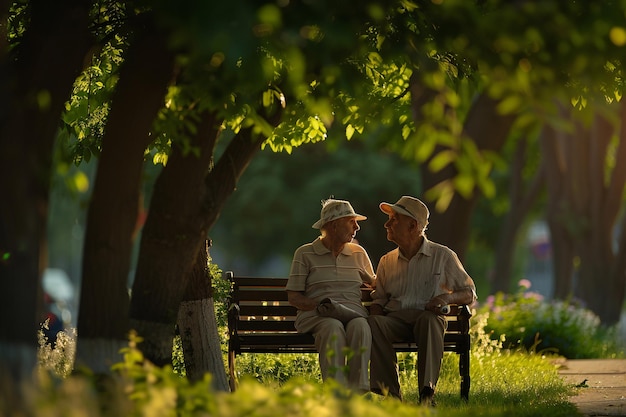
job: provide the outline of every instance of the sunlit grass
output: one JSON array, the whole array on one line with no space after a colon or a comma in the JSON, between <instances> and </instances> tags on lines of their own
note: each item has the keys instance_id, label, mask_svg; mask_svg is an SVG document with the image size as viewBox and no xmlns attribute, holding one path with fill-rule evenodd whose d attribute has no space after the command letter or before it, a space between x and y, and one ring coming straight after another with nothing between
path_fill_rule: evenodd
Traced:
<instances>
[{"instance_id":1,"label":"sunlit grass","mask_svg":"<svg viewBox=\"0 0 626 417\"><path fill-rule=\"evenodd\" d=\"M132 337L123 363L115 365L115 372L104 390L101 381L88 376L68 376L75 350L76 334L60 335L55 350L40 339L40 387L29 392L30 415L102 416L106 415L195 416L211 415L230 416L346 416L412 416L416 417L437 415L456 416L544 416L559 417L580 415L569 399L576 389L559 376L555 357L520 349L510 350L503 349L503 338L495 340L485 332L488 314L477 314L472 321L472 347L470 363L471 386L468 403L460 399L460 378L458 368L458 354L445 353L436 396L437 407L433 410L419 405L415 353L398 353L404 402L374 394L354 395L331 383L322 383L317 354L243 354L237 356L238 388L233 394L212 391L209 377L196 384L190 383L181 371L170 367L158 368L144 361ZM182 366L182 353L174 350L175 365Z\"/></svg>"},{"instance_id":2,"label":"sunlit grass","mask_svg":"<svg viewBox=\"0 0 626 417\"><path fill-rule=\"evenodd\" d=\"M470 400L466 403L460 397L460 378L458 370L458 356L454 354L445 354L436 396L437 413L454 416L478 415L491 416L574 416L579 415L574 405L569 402L569 396L575 394L575 388L567 383L559 376L555 358L531 353L503 351L486 355L473 352L470 369L471 381ZM245 381L255 377L265 386L279 391L282 386L289 385L289 381L297 380L305 384L319 385L319 375L307 373L299 375L298 368L294 368L289 379L281 381L271 375L276 368L276 361L281 362L283 367L290 367L290 364L311 362L305 367L313 370L318 359L316 355L283 354L279 355L265 354L243 355L237 366L243 369L241 376ZM416 353L401 355L401 383L405 405L419 408L418 400L417 373L413 364L416 358ZM370 401L386 403L398 402L394 399L371 395ZM255 372L247 374L245 368L250 364L254 364ZM263 372L264 364L268 365L267 372Z\"/></svg>"}]
</instances>

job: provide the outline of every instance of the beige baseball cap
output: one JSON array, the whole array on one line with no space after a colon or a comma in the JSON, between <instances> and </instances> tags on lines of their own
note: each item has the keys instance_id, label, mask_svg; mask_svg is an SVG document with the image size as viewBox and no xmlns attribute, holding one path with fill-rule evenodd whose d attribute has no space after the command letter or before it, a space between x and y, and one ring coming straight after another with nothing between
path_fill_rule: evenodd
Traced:
<instances>
[{"instance_id":1,"label":"beige baseball cap","mask_svg":"<svg viewBox=\"0 0 626 417\"><path fill-rule=\"evenodd\" d=\"M403 196L394 204L383 202L378 205L382 211L387 214L394 212L408 216L418 221L422 225L426 225L429 217L429 211L426 205L419 199L409 196Z\"/></svg>"}]
</instances>

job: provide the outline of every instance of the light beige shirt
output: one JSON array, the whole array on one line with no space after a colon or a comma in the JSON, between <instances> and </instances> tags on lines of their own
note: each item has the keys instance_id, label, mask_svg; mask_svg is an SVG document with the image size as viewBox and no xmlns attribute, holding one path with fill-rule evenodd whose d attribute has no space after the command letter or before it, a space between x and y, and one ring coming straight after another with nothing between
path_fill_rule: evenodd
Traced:
<instances>
[{"instance_id":1,"label":"light beige shirt","mask_svg":"<svg viewBox=\"0 0 626 417\"><path fill-rule=\"evenodd\" d=\"M424 309L426 304L434 297L438 295L468 288L472 290L476 299L475 285L472 278L468 275L455 252L445 246L429 241L425 237L423 243L417 254L410 259L404 257L398 248L385 254L380 261L376 273L376 288L372 295L374 302L383 306L387 312L405 309Z\"/></svg>"},{"instance_id":2,"label":"light beige shirt","mask_svg":"<svg viewBox=\"0 0 626 417\"><path fill-rule=\"evenodd\" d=\"M300 247L295 251L287 284L285 290L298 291L318 302L327 297L356 309L363 309L361 302L361 286L363 282L370 284L374 281L374 271L369 257L364 248L357 244L347 243L340 254L336 258L329 249L325 247L319 237L316 240Z\"/></svg>"}]
</instances>

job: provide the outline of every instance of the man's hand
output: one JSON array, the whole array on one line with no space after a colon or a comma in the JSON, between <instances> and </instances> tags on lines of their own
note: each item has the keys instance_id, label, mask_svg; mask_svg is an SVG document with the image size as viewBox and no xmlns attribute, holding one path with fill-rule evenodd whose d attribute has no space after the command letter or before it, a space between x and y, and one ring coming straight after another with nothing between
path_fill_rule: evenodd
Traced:
<instances>
[{"instance_id":1,"label":"man's hand","mask_svg":"<svg viewBox=\"0 0 626 417\"><path fill-rule=\"evenodd\" d=\"M294 306L300 310L306 311L315 310L319 304L314 300L305 296L303 292L300 292L287 290L288 298L288 302L293 306Z\"/></svg>"},{"instance_id":2,"label":"man's hand","mask_svg":"<svg viewBox=\"0 0 626 417\"><path fill-rule=\"evenodd\" d=\"M448 306L449 302L445 299L443 295L441 295L433 298L425 305L425 309L439 315L443 315L446 314L444 306ZM444 308L444 310L441 309Z\"/></svg>"}]
</instances>

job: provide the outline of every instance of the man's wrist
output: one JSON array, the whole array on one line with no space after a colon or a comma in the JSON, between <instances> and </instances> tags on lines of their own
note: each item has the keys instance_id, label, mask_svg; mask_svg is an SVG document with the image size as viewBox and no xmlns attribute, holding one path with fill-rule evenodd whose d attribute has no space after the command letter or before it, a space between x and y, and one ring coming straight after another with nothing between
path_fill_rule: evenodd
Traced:
<instances>
[{"instance_id":1,"label":"man's wrist","mask_svg":"<svg viewBox=\"0 0 626 417\"><path fill-rule=\"evenodd\" d=\"M439 296L435 297L434 300L437 300L439 303L440 304L436 307L443 307L441 306L446 305L450 303L448 302Z\"/></svg>"}]
</instances>

